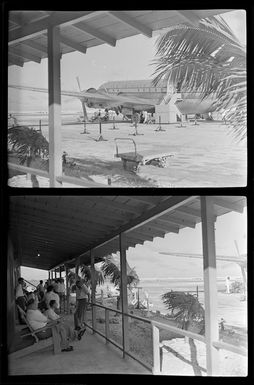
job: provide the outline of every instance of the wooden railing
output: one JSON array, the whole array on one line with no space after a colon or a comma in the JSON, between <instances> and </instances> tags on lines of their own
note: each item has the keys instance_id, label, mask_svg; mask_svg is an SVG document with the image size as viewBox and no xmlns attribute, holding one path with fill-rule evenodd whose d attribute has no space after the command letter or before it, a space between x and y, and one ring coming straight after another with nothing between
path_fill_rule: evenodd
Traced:
<instances>
[{"instance_id":1,"label":"wooden railing","mask_svg":"<svg viewBox=\"0 0 254 385\"><path fill-rule=\"evenodd\" d=\"M94 317L92 326L87 324L87 322L86 321L86 326L88 327L96 333L103 337L106 341L106 343L110 343L117 347L119 349L126 355L130 356L132 358L137 361L147 369L152 372L152 366L150 365L135 354L131 352L128 350L124 349L123 342L123 338L121 344L119 344L115 341L110 338L109 319L109 312L111 311L117 313L121 315L124 315L129 317L135 319L151 324L151 322L149 319L141 317L131 314L127 314L117 309L104 306L97 303L92 304L91 302L92 309L95 307L103 308L105 311L105 334L100 331L96 328L96 317Z\"/></svg>"},{"instance_id":2,"label":"wooden railing","mask_svg":"<svg viewBox=\"0 0 254 385\"><path fill-rule=\"evenodd\" d=\"M94 317L92 326L85 324L92 330L106 339L106 343L111 343L118 348L124 353L137 361L149 370L154 374L161 374L161 358L160 331L161 329L172 332L185 337L202 342L205 344L206 340L205 336L191 332L187 330L182 329L160 322L152 320L148 318L144 318L133 314L125 313L121 311L114 308L107 307L97 303L90 303L92 309L96 307L103 308L105 311L105 334L104 334L96 328L96 316ZM135 319L151 324L152 330L153 358L153 362L152 366L145 362L139 357L135 354L125 350L122 343L121 345L116 342L109 337L109 313L110 311ZM247 349L229 344L221 341L213 341L213 346L218 349L222 349L236 353L243 356L247 356Z\"/></svg>"},{"instance_id":3,"label":"wooden railing","mask_svg":"<svg viewBox=\"0 0 254 385\"><path fill-rule=\"evenodd\" d=\"M56 180L61 183L65 182L66 183L72 184L88 188L91 187L91 188L98 187L104 188L109 187L108 185L104 184L102 184L79 178L64 175L56 177ZM8 169L18 171L27 174L31 174L44 177L49 179L49 174L47 171L33 168L14 163L8 162Z\"/></svg>"}]
</instances>

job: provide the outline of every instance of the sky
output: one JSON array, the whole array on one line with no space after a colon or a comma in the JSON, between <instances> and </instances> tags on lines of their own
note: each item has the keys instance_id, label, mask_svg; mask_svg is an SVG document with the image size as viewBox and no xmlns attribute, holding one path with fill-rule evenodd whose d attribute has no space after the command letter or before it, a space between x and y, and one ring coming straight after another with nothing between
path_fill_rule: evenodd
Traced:
<instances>
[{"instance_id":1,"label":"sky","mask_svg":"<svg viewBox=\"0 0 254 385\"><path fill-rule=\"evenodd\" d=\"M178 234L172 233L167 234L164 238L155 238L153 242L145 242L144 245L138 245L134 248L130 248L127 252L127 259L130 266L135 268L140 278L194 277L202 277L202 259L197 259L181 258L158 254L159 251L177 252L202 253L202 245L201 224L198 224L195 229L189 228L182 229ZM237 241L240 254L247 253L247 211L245 207L243 213L232 212L218 217L215 225L216 249L217 254L237 256L236 249L234 241ZM232 276L241 276L241 272L239 266L235 263L231 263L218 261L217 266L217 276L220 277L229 274ZM21 272L22 276L26 279L32 279L36 280L49 278L47 271L22 267Z\"/></svg>"},{"instance_id":2,"label":"sky","mask_svg":"<svg viewBox=\"0 0 254 385\"><path fill-rule=\"evenodd\" d=\"M76 76L79 76L81 87L83 90L92 87L97 88L106 81L118 80L149 79L153 75L154 68L151 64L155 56L156 50L155 44L157 37L148 38L142 35L137 35L117 41L116 47L112 47L105 44L87 49L86 55L76 52L63 55L61 62L61 86L63 90L73 90L78 91ZM47 88L47 59L43 59L40 64L31 62L26 63L23 67L13 66L9 66L9 83ZM47 94L35 93L34 92L9 89L9 111L47 111ZM246 45L246 18L245 11L241 10L237 10L222 15L240 41ZM64 111L81 111L81 106L79 100L73 98L63 97L62 102Z\"/></svg>"}]
</instances>

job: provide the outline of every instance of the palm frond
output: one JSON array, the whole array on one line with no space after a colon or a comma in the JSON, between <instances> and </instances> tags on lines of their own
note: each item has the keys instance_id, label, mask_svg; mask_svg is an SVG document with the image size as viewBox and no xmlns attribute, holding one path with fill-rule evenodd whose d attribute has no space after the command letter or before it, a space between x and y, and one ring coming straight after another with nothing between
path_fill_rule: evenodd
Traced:
<instances>
[{"instance_id":1,"label":"palm frond","mask_svg":"<svg viewBox=\"0 0 254 385\"><path fill-rule=\"evenodd\" d=\"M226 115L233 133L237 137L243 139L246 137L246 109L243 105L246 92L246 47L241 44L223 18L219 16L215 16L201 20L198 27L187 24L181 24L171 27L165 34L160 36L157 41L157 47L156 58L153 63L156 65L153 82L156 86L161 80L165 80L169 83L175 86L180 84L181 92L199 92L201 100L212 96L216 102L213 106L217 111L222 111ZM234 105L236 107L234 114L232 108ZM241 109L236 106L241 103Z\"/></svg>"}]
</instances>

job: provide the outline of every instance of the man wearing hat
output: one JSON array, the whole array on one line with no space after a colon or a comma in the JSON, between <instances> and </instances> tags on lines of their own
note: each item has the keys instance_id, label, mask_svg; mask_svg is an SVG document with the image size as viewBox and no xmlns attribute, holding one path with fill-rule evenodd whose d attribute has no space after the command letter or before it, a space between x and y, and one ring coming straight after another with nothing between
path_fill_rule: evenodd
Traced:
<instances>
[{"instance_id":1,"label":"man wearing hat","mask_svg":"<svg viewBox=\"0 0 254 385\"><path fill-rule=\"evenodd\" d=\"M90 293L88 288L80 279L76 281L76 310L74 314L74 322L75 330L79 330L84 326L86 307L87 309L87 304L90 300Z\"/></svg>"}]
</instances>

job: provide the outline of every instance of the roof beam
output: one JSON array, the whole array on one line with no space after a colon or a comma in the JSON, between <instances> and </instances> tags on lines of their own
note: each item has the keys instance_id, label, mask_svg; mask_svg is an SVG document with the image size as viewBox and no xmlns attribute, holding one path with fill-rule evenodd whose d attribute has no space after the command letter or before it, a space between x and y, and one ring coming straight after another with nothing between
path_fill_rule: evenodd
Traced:
<instances>
[{"instance_id":1,"label":"roof beam","mask_svg":"<svg viewBox=\"0 0 254 385\"><path fill-rule=\"evenodd\" d=\"M36 50L47 54L48 52L47 47L46 47L39 43L32 40L28 40L21 43L24 44L26 46L28 46L34 49L36 49Z\"/></svg>"},{"instance_id":2,"label":"roof beam","mask_svg":"<svg viewBox=\"0 0 254 385\"><path fill-rule=\"evenodd\" d=\"M120 11L110 11L109 14L118 20L119 20L129 26L133 27L134 29L147 37L151 38L152 36L152 29L143 24L133 17L129 16L127 13Z\"/></svg>"},{"instance_id":3,"label":"roof beam","mask_svg":"<svg viewBox=\"0 0 254 385\"><path fill-rule=\"evenodd\" d=\"M87 47L80 44L62 35L60 35L60 39L61 43L65 44L66 45L71 48L84 54L86 54L87 48Z\"/></svg>"},{"instance_id":4,"label":"roof beam","mask_svg":"<svg viewBox=\"0 0 254 385\"><path fill-rule=\"evenodd\" d=\"M199 25L200 19L196 14L189 10L181 10L177 11L177 13L184 18L185 22L186 22L191 25L197 27Z\"/></svg>"},{"instance_id":5,"label":"roof beam","mask_svg":"<svg viewBox=\"0 0 254 385\"><path fill-rule=\"evenodd\" d=\"M116 39L106 34L101 32L102 31L97 30L92 27L82 23L77 23L79 24L72 25L72 26L80 31L84 32L108 44L113 47L117 46L116 45Z\"/></svg>"},{"instance_id":6,"label":"roof beam","mask_svg":"<svg viewBox=\"0 0 254 385\"><path fill-rule=\"evenodd\" d=\"M171 225L171 227L167 225L164 225L164 222L163 224L158 222L159 221L152 221L150 225L153 230L153 228L159 230L160 230L166 233L168 232L172 232L177 233L179 232L179 228L173 227Z\"/></svg>"},{"instance_id":7,"label":"roof beam","mask_svg":"<svg viewBox=\"0 0 254 385\"><path fill-rule=\"evenodd\" d=\"M100 204L107 205L112 208L114 208L120 210L124 212L128 212L134 214L139 214L144 210L142 207L142 210L138 209L138 207L129 206L126 204L120 203L114 200L111 200L100 196L99 199L95 196L96 197L90 197L90 196L85 198L89 201L97 202L96 203L97 208Z\"/></svg>"},{"instance_id":8,"label":"roof beam","mask_svg":"<svg viewBox=\"0 0 254 385\"><path fill-rule=\"evenodd\" d=\"M33 54L25 52L22 49L14 47L12 47L9 49L9 53L14 54L22 58L22 57L31 61L33 61L37 63L39 63L41 62L41 58Z\"/></svg>"},{"instance_id":9,"label":"roof beam","mask_svg":"<svg viewBox=\"0 0 254 385\"><path fill-rule=\"evenodd\" d=\"M145 240L152 241L153 241L153 236L149 235L148 233L144 231L145 232L141 232L141 229L138 230L140 231L134 230L133 234L139 236L144 237L147 239ZM130 234L132 234L131 232Z\"/></svg>"},{"instance_id":10,"label":"roof beam","mask_svg":"<svg viewBox=\"0 0 254 385\"><path fill-rule=\"evenodd\" d=\"M89 16L89 14L94 14L94 11L87 11L79 12L54 12L49 16L39 20L30 23L26 25L19 28L14 29L9 32L9 45L12 45L18 42L23 41L42 34L47 32L48 26L64 25L68 25L68 23L74 23L79 20L83 20L84 17Z\"/></svg>"},{"instance_id":11,"label":"roof beam","mask_svg":"<svg viewBox=\"0 0 254 385\"><path fill-rule=\"evenodd\" d=\"M164 216L159 220L162 222L176 224L181 226L185 226L193 228L195 228L197 222L186 219L174 218L170 216Z\"/></svg>"},{"instance_id":12,"label":"roof beam","mask_svg":"<svg viewBox=\"0 0 254 385\"><path fill-rule=\"evenodd\" d=\"M82 228L86 227L87 223L91 223L85 219L86 214L84 211L84 216L82 211L78 212L79 216L77 218L76 213L66 210L66 215L58 213L60 212L52 208L47 211L42 209L36 208L36 213L31 206L25 205L26 212L22 214L22 219L26 218L29 223L31 220L35 220L35 223L38 223L38 214L43 221L45 219L51 222L49 223L56 222L57 224L57 220L61 220L60 224L61 226L68 221L72 222L72 226ZM123 222L118 220L113 219L110 221L103 216L101 218L98 214L98 212L92 220L94 226L100 225L104 225L110 230L116 227ZM110 212L109 214L110 218L111 218ZM12 209L9 210L12 212Z\"/></svg>"},{"instance_id":13,"label":"roof beam","mask_svg":"<svg viewBox=\"0 0 254 385\"><path fill-rule=\"evenodd\" d=\"M105 238L102 242L94 242L93 246L85 250L83 254L87 252L88 250L97 248L111 241L121 233L123 232L127 233L139 227L149 223L149 227L153 228L152 227L150 222L155 219L162 215L174 210L178 207L197 198L195 196L173 196L167 199L166 199L153 208L147 210L136 218L130 221L126 224L120 227L114 232L112 232L110 237Z\"/></svg>"},{"instance_id":14,"label":"roof beam","mask_svg":"<svg viewBox=\"0 0 254 385\"><path fill-rule=\"evenodd\" d=\"M8 58L9 62L13 64L18 66L23 67L24 63L24 59L23 61L19 56L9 53L8 54Z\"/></svg>"},{"instance_id":15,"label":"roof beam","mask_svg":"<svg viewBox=\"0 0 254 385\"><path fill-rule=\"evenodd\" d=\"M201 217L201 213L200 210L191 208L189 207L180 207L176 209L176 213L179 212L184 213L182 214L187 214L187 215L200 218Z\"/></svg>"},{"instance_id":16,"label":"roof beam","mask_svg":"<svg viewBox=\"0 0 254 385\"><path fill-rule=\"evenodd\" d=\"M159 201L157 198L157 200L153 199L156 197L140 196L123 196L127 199L136 201L141 202L148 205L153 206L155 206L160 201L162 197L159 197Z\"/></svg>"},{"instance_id":17,"label":"roof beam","mask_svg":"<svg viewBox=\"0 0 254 385\"><path fill-rule=\"evenodd\" d=\"M165 236L165 232L162 232L151 228L149 224L149 228L148 226L143 226L138 228L138 231L147 233L151 235L155 238L155 237L159 237L164 238Z\"/></svg>"},{"instance_id":18,"label":"roof beam","mask_svg":"<svg viewBox=\"0 0 254 385\"><path fill-rule=\"evenodd\" d=\"M237 202L231 202L228 200L221 198L214 197L212 200L213 202L213 204L215 204L219 206L230 210L231 211L235 211L241 213L243 212L244 208L242 205Z\"/></svg>"}]
</instances>

